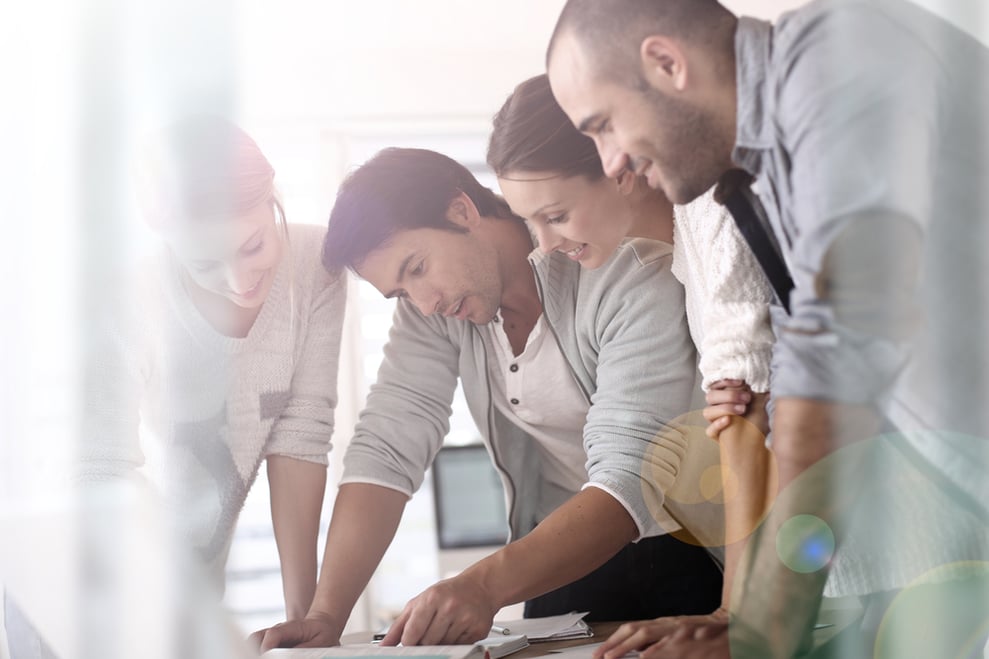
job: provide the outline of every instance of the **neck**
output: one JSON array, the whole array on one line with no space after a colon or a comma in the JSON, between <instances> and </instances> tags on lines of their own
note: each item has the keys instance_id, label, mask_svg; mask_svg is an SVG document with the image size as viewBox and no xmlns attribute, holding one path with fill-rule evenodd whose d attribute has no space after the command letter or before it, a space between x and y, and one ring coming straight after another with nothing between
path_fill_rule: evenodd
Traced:
<instances>
[{"instance_id":1,"label":"neck","mask_svg":"<svg viewBox=\"0 0 989 659\"><path fill-rule=\"evenodd\" d=\"M627 236L647 238L673 244L673 205L664 194L646 188L635 193L629 198L628 209L632 221Z\"/></svg>"},{"instance_id":2,"label":"neck","mask_svg":"<svg viewBox=\"0 0 989 659\"><path fill-rule=\"evenodd\" d=\"M533 315L538 316L542 309L535 281L535 277L527 258L534 246L528 230L522 222L509 219L493 219L490 224L491 232L490 237L498 247L499 261L503 285L503 290L500 303L502 311L514 312L526 316Z\"/></svg>"}]
</instances>

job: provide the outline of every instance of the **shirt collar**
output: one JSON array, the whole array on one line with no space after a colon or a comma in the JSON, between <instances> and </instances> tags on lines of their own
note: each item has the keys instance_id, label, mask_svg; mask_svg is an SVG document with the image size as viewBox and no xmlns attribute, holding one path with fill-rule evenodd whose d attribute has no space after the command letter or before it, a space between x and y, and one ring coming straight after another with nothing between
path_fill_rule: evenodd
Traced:
<instances>
[{"instance_id":1,"label":"shirt collar","mask_svg":"<svg viewBox=\"0 0 989 659\"><path fill-rule=\"evenodd\" d=\"M741 17L738 22L735 37L737 108L736 142L732 154L732 159L735 164L755 175L760 173L762 152L772 148L771 126L767 116L769 104L767 81L772 45L772 25L768 22L748 17Z\"/></svg>"}]
</instances>

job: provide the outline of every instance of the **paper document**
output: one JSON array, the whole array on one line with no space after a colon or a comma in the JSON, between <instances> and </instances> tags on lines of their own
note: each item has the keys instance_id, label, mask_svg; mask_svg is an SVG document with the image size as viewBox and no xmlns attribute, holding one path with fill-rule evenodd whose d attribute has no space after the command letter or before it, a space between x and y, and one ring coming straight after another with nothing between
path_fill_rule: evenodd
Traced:
<instances>
[{"instance_id":1,"label":"paper document","mask_svg":"<svg viewBox=\"0 0 989 659\"><path fill-rule=\"evenodd\" d=\"M272 649L261 656L266 659L362 659L370 657L376 659L407 657L416 657L420 659L484 659L486 649L480 645L398 646L382 646L366 644L319 648Z\"/></svg>"},{"instance_id":2,"label":"paper document","mask_svg":"<svg viewBox=\"0 0 989 659\"><path fill-rule=\"evenodd\" d=\"M561 641L570 639L587 638L593 636L593 633L583 618L588 612L574 613L538 618L528 618L504 621L495 621L495 625L502 629L507 629L510 634L518 634L525 635L529 642Z\"/></svg>"},{"instance_id":3,"label":"paper document","mask_svg":"<svg viewBox=\"0 0 989 659\"><path fill-rule=\"evenodd\" d=\"M374 644L353 644L327 648L273 649L264 654L264 658L297 659L386 659L404 657L415 657L419 659L499 659L529 646L527 638L523 635L506 635L498 633L471 645L409 646L382 646Z\"/></svg>"}]
</instances>

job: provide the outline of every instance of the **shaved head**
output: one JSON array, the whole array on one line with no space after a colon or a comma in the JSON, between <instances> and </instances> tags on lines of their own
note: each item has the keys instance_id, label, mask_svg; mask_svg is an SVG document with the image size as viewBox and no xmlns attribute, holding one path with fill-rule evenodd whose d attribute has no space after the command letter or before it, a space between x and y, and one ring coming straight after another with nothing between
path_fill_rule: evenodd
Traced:
<instances>
[{"instance_id":1,"label":"shaved head","mask_svg":"<svg viewBox=\"0 0 989 659\"><path fill-rule=\"evenodd\" d=\"M547 67L551 62L558 43L563 35L572 36L595 64L597 74L630 86L642 84L638 63L640 43L648 36L661 35L714 49L724 49L726 35L733 36L735 16L716 0L569 0L562 10L547 50Z\"/></svg>"},{"instance_id":2,"label":"shaved head","mask_svg":"<svg viewBox=\"0 0 989 659\"><path fill-rule=\"evenodd\" d=\"M562 12L547 54L547 73L554 97L577 129L594 140L606 175L617 179L625 169L645 178L650 186L661 190L676 204L687 203L712 187L724 171L730 168L736 128L735 44L736 17L715 0L569 0Z\"/></svg>"}]
</instances>

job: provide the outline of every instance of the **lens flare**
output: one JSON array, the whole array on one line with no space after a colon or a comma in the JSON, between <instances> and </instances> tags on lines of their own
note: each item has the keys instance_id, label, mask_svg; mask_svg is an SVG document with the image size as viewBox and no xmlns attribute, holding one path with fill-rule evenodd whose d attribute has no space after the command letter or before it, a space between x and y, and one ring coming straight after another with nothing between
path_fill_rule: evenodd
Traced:
<instances>
[{"instance_id":1,"label":"lens flare","mask_svg":"<svg viewBox=\"0 0 989 659\"><path fill-rule=\"evenodd\" d=\"M796 516L785 522L777 532L776 545L778 556L785 565L795 572L807 574L818 571L828 565L835 552L835 538L833 532L826 522L815 516L806 514Z\"/></svg>"}]
</instances>

